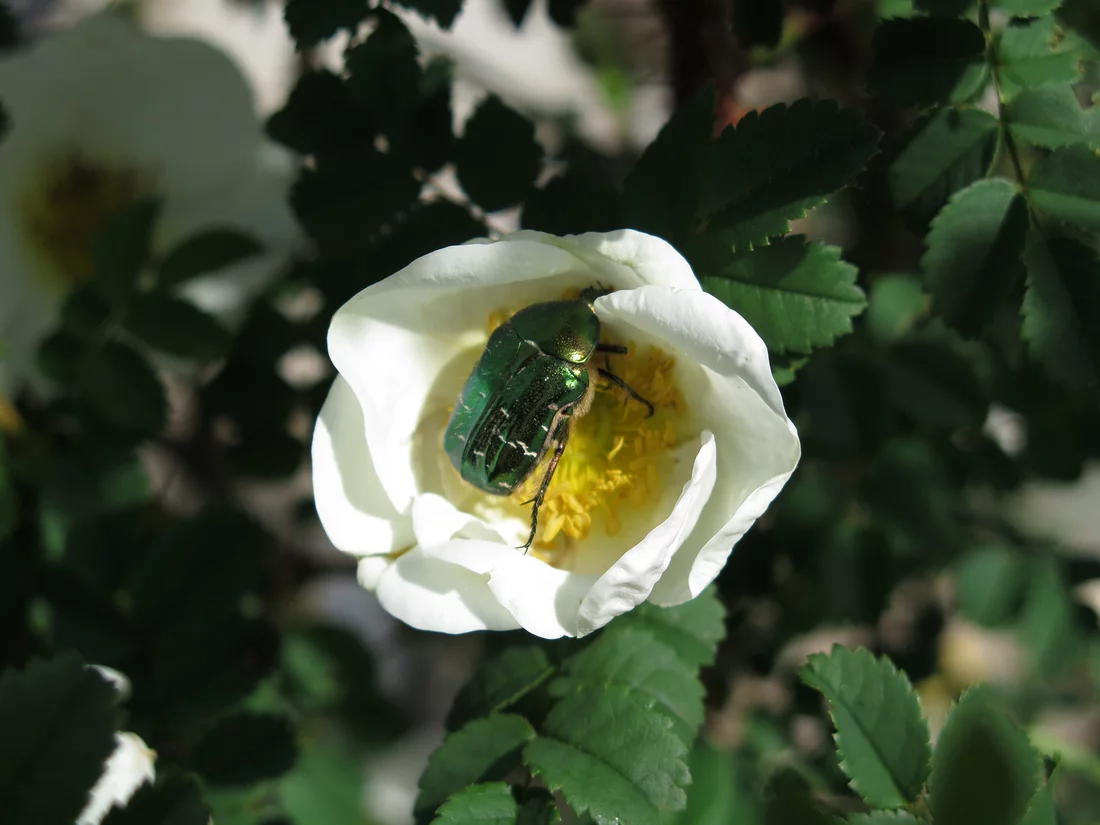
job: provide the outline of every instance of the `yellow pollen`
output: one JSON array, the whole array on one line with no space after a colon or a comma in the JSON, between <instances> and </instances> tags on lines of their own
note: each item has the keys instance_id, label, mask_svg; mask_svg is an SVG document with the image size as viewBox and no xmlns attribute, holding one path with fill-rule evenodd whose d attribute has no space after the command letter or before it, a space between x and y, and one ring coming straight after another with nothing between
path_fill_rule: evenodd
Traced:
<instances>
[{"instance_id":1,"label":"yellow pollen","mask_svg":"<svg viewBox=\"0 0 1100 825\"><path fill-rule=\"evenodd\" d=\"M630 397L625 391L596 378L597 386L590 412L573 423L571 435L539 512L539 526L532 554L552 564L559 550L557 539L584 540L595 527L610 537L622 531L622 507L641 508L652 505L660 494L662 470L671 450L687 435L682 430L686 406L674 379L675 360L657 347L642 348L628 341L626 355L611 354L607 366L600 355L592 364L607 368L655 407L651 418L645 405ZM537 492L553 450L549 450L542 463L512 496L517 503L529 500Z\"/></svg>"},{"instance_id":2,"label":"yellow pollen","mask_svg":"<svg viewBox=\"0 0 1100 825\"><path fill-rule=\"evenodd\" d=\"M36 257L40 259L49 280L55 288L65 290L88 280L92 274L95 237L106 222L149 191L149 177L138 170L111 168L74 153L52 164L34 177L32 186L24 192L19 209L24 232Z\"/></svg>"}]
</instances>

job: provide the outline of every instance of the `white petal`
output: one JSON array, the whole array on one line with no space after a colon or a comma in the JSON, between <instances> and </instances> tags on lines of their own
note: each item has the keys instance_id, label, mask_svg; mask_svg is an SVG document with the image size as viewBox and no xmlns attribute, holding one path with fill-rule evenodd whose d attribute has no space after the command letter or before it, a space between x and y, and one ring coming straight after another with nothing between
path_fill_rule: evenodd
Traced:
<instances>
[{"instance_id":1,"label":"white petal","mask_svg":"<svg viewBox=\"0 0 1100 825\"><path fill-rule=\"evenodd\" d=\"M782 487L798 463L801 452L796 430L785 414L780 393L770 373L766 347L753 329L736 313L706 293L653 287L601 297L596 304L601 319L644 333L676 355L686 366L677 372L695 419L715 436L717 471L714 489L695 527L654 588L649 599L659 604L677 604L694 597L718 574L736 541L747 531Z\"/></svg>"},{"instance_id":2,"label":"white petal","mask_svg":"<svg viewBox=\"0 0 1100 825\"><path fill-rule=\"evenodd\" d=\"M587 233L571 238L578 246L592 249L601 255L636 272L639 278L639 285L659 285L697 290L702 289L689 264L673 246L661 238L629 229L606 233Z\"/></svg>"},{"instance_id":3,"label":"white petal","mask_svg":"<svg viewBox=\"0 0 1100 825\"><path fill-rule=\"evenodd\" d=\"M317 421L312 446L313 487L318 516L332 543L341 550L355 554L386 554L413 543L411 519L395 510L382 489L364 434L363 416L357 400L346 381L338 376L335 380Z\"/></svg>"},{"instance_id":4,"label":"white petal","mask_svg":"<svg viewBox=\"0 0 1100 825\"><path fill-rule=\"evenodd\" d=\"M0 179L37 171L26 167L26 159L76 149L89 158L127 168L146 167L157 176L161 189L184 197L189 193L225 190L241 169L249 169L262 136L247 85L228 57L201 41L181 38L151 38L122 16L109 12L87 19L0 62L0 96L11 116L12 128L0 157Z\"/></svg>"},{"instance_id":5,"label":"white petal","mask_svg":"<svg viewBox=\"0 0 1100 825\"><path fill-rule=\"evenodd\" d=\"M532 634L548 639L577 635L577 618L580 605L596 577L559 570L517 549L500 543L467 539L457 539L443 544L422 548L425 554L488 577L489 588L495 598L514 618L517 623Z\"/></svg>"},{"instance_id":6,"label":"white petal","mask_svg":"<svg viewBox=\"0 0 1100 825\"><path fill-rule=\"evenodd\" d=\"M114 806L124 806L142 785L155 779L154 754L136 734L126 732L115 734L116 748L106 762L103 773L91 792L89 801L77 820L75 825L98 825Z\"/></svg>"},{"instance_id":7,"label":"white petal","mask_svg":"<svg viewBox=\"0 0 1100 825\"><path fill-rule=\"evenodd\" d=\"M456 634L480 630L506 630L519 628L518 623L498 601L488 587L488 576L424 553L421 548L416 548L398 557L376 575L376 593L384 609L398 619L418 629Z\"/></svg>"},{"instance_id":8,"label":"white petal","mask_svg":"<svg viewBox=\"0 0 1100 825\"><path fill-rule=\"evenodd\" d=\"M584 635L604 625L616 616L629 611L648 598L654 586L662 576L676 553L693 530L715 486L716 466L715 440L711 432L703 432L699 451L694 462L690 480L686 483L667 518L634 547L627 551L594 585L580 606L578 622L578 635Z\"/></svg>"}]
</instances>

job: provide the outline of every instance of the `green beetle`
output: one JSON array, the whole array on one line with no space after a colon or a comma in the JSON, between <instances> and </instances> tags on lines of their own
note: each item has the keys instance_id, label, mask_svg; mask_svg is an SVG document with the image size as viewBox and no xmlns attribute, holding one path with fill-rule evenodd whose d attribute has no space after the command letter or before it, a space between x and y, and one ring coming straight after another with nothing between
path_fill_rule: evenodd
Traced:
<instances>
[{"instance_id":1,"label":"green beetle","mask_svg":"<svg viewBox=\"0 0 1100 825\"><path fill-rule=\"evenodd\" d=\"M466 382L451 415L444 436L444 449L462 478L487 494L509 496L528 478L552 446L554 453L533 502L531 530L523 549L529 549L535 538L539 508L567 443L573 421L584 415L592 404L596 376L624 390L653 413L653 406L614 374L589 362L596 353L626 354L626 347L600 344L601 326L591 302L609 290L589 287L578 299L541 302L520 310L493 332L480 358Z\"/></svg>"}]
</instances>

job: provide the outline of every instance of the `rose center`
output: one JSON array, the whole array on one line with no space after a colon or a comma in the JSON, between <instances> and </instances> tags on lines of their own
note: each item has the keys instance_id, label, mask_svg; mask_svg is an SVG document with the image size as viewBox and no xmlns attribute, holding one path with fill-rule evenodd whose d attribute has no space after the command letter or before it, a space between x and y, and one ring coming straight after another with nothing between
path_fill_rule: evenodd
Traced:
<instances>
[{"instance_id":1,"label":"rose center","mask_svg":"<svg viewBox=\"0 0 1100 825\"><path fill-rule=\"evenodd\" d=\"M24 238L51 287L63 291L88 280L93 273L95 237L108 220L149 192L149 175L132 168L113 168L78 154L71 154L56 160L38 172L24 191L19 210Z\"/></svg>"},{"instance_id":2,"label":"rose center","mask_svg":"<svg viewBox=\"0 0 1100 825\"><path fill-rule=\"evenodd\" d=\"M600 381L589 413L574 421L568 442L539 513L539 525L532 553L553 565L565 560L557 557L571 549L575 541L587 539L594 529L610 537L619 534L625 518L647 518L662 492L662 480L669 476L672 448L683 442L684 400L675 380L673 357L655 347L640 348L629 342L627 355L611 355L606 364L598 364L620 378L655 407L651 417L648 408L620 388ZM514 501L523 502L533 498L546 471L549 455L513 496Z\"/></svg>"}]
</instances>

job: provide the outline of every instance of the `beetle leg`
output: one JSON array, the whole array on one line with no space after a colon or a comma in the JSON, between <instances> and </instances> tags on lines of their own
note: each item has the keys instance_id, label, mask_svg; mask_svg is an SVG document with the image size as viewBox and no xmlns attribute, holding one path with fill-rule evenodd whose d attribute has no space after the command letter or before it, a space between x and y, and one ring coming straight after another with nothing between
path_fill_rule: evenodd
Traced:
<instances>
[{"instance_id":1,"label":"beetle leg","mask_svg":"<svg viewBox=\"0 0 1100 825\"><path fill-rule=\"evenodd\" d=\"M606 344L598 344L596 348L597 352L605 353L624 354L628 354L628 348L622 345Z\"/></svg>"},{"instance_id":2,"label":"beetle leg","mask_svg":"<svg viewBox=\"0 0 1100 825\"><path fill-rule=\"evenodd\" d=\"M529 551L530 547L534 541L537 529L538 512L547 492L550 483L560 459L564 452L571 430L570 419L564 417L555 431L555 438L561 433L546 473L534 498L524 504L533 503L530 535L525 544L516 549L523 549L525 554Z\"/></svg>"},{"instance_id":3,"label":"beetle leg","mask_svg":"<svg viewBox=\"0 0 1100 825\"><path fill-rule=\"evenodd\" d=\"M652 403L647 400L639 394L628 384L620 378L609 371L599 368L598 371L599 375L613 385L618 387L626 392L635 400L645 405L648 409L648 417L652 417L655 411Z\"/></svg>"}]
</instances>

